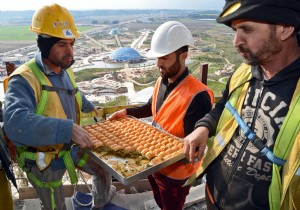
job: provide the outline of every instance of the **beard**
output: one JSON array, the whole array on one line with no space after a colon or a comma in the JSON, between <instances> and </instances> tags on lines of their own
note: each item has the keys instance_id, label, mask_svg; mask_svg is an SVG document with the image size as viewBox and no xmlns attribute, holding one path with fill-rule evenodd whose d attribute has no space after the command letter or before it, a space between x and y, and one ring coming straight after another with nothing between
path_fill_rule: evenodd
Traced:
<instances>
[{"instance_id":1,"label":"beard","mask_svg":"<svg viewBox=\"0 0 300 210\"><path fill-rule=\"evenodd\" d=\"M243 54L242 56L246 64L251 65L259 65L260 63L260 58L258 57L262 52L255 53L255 54L249 49L242 46L238 46L238 49L237 49L239 53ZM257 54L258 56L255 55Z\"/></svg>"},{"instance_id":2,"label":"beard","mask_svg":"<svg viewBox=\"0 0 300 210\"><path fill-rule=\"evenodd\" d=\"M49 56L48 58L50 62L57 66L61 67L62 69L66 69L73 65L73 63L76 61L74 60L72 55L65 55L60 59L59 59L55 57L51 57Z\"/></svg>"},{"instance_id":3,"label":"beard","mask_svg":"<svg viewBox=\"0 0 300 210\"><path fill-rule=\"evenodd\" d=\"M177 74L181 68L182 66L179 59L179 56L176 55L176 59L174 63L169 67L161 66L159 66L161 78L165 80L173 77L177 75Z\"/></svg>"},{"instance_id":4,"label":"beard","mask_svg":"<svg viewBox=\"0 0 300 210\"><path fill-rule=\"evenodd\" d=\"M241 54L244 59L246 64L251 65L261 65L267 62L271 56L272 57L275 54L281 51L281 47L277 39L276 40L275 30L271 30L270 34L267 40L263 42L263 43L260 47L256 52L251 51L250 49L240 45L240 46L237 47L237 51Z\"/></svg>"}]
</instances>

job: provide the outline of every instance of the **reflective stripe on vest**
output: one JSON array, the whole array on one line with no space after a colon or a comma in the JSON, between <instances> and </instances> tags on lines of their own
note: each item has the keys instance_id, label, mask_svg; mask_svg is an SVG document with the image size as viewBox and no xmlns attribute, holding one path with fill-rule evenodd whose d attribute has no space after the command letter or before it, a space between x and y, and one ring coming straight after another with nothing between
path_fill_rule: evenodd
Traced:
<instances>
[{"instance_id":1,"label":"reflective stripe on vest","mask_svg":"<svg viewBox=\"0 0 300 210\"><path fill-rule=\"evenodd\" d=\"M18 74L22 75L26 79L28 79L30 74L26 74L26 66L30 69L39 83L39 86L49 86L52 84L45 75L41 71L37 65L34 58L21 67L23 67L16 70L11 76ZM70 151L57 151L63 147L63 143L55 146L55 148L49 147L49 150L47 150L48 146L40 147L36 147L40 150L46 153L50 150L51 154L54 148L59 155L59 156L63 157L65 164L70 176L72 184L73 183L77 182L77 178L72 160L70 156ZM36 114L43 115L46 110L48 103L49 93L47 90L41 89L41 92L34 90L37 95L36 95L38 103L37 104ZM29 157L36 157L36 153L26 151L26 147L18 148L19 155L18 162L20 167L24 169L25 163L25 159L32 159ZM82 106L82 99L79 91L75 94L77 110L79 114ZM73 88L77 88L75 81L74 76L71 72L71 69L69 69L66 71L70 79ZM77 117L77 122L80 123L80 113ZM59 103L59 98L55 92L55 97L57 97L57 103ZM32 88L36 87L35 85L29 82ZM51 116L54 117L59 117L57 116ZM64 118L66 118L64 113ZM30 81L33 82L35 81Z\"/></svg>"},{"instance_id":2,"label":"reflective stripe on vest","mask_svg":"<svg viewBox=\"0 0 300 210\"><path fill-rule=\"evenodd\" d=\"M281 127L278 135L276 139L273 151L274 155L275 155L284 159L287 159L288 155L289 155L295 140L300 130L300 79L299 79L290 104L288 112ZM281 171L281 167L273 163L272 172L272 177L271 184L269 190L269 197L270 209L275 210L280 209L280 207L283 202L284 196L282 195L283 191L282 186L282 179L280 169ZM288 177L284 177L285 180Z\"/></svg>"},{"instance_id":3,"label":"reflective stripe on vest","mask_svg":"<svg viewBox=\"0 0 300 210\"><path fill-rule=\"evenodd\" d=\"M163 104L158 111L156 110L157 98L160 85L161 81L161 78L159 78L155 86L152 98L152 112L154 123L152 123L157 125L173 135L181 138L185 137L183 120L188 107L196 94L203 91L207 91L211 98L211 102L213 105L213 95L212 91L208 89L205 85L189 74L184 80L179 83L170 94L163 103ZM164 168L159 172L171 178L176 179L182 180L187 178L194 174L201 164L201 161L194 164L188 163L184 163L179 161L167 167Z\"/></svg>"},{"instance_id":4,"label":"reflective stripe on vest","mask_svg":"<svg viewBox=\"0 0 300 210\"><path fill-rule=\"evenodd\" d=\"M43 86L48 86L46 80L48 80L46 76L44 75L36 64L35 60L33 59L26 63L26 64L32 71L36 77L39 81L42 87ZM42 90L39 103L37 107L36 114L42 115L44 112L48 99L48 91L46 90ZM66 71L72 84L73 88L77 88L77 86L75 82L74 75L71 73L69 72L72 70L68 69ZM80 109L78 110L81 110L82 104L82 99L79 91L75 94L76 100Z\"/></svg>"},{"instance_id":5,"label":"reflective stripe on vest","mask_svg":"<svg viewBox=\"0 0 300 210\"><path fill-rule=\"evenodd\" d=\"M48 102L49 96L49 92L41 88L41 91L35 89L34 87L41 86L39 87L52 85L48 78L43 74L37 65L34 58L21 67L14 72L11 76L19 74L28 81L35 93L37 104L36 114L41 115L45 113L47 105L49 106ZM45 187L50 189L51 193L51 199L52 209L55 209L54 194L54 189L62 184L62 180L59 180L45 183L35 177L25 166L25 159L36 160L37 158L37 153L33 152L28 152L26 147L17 147L18 155L17 161L19 165L23 170L27 172L28 178L32 181L39 187ZM56 157L62 158L69 174L72 185L78 181L74 165L72 159L70 155L71 150L65 151L58 151L63 147L63 143L54 147L50 146L50 147L45 146L41 147L36 147L40 150L50 154L52 157L52 159ZM82 105L82 100L81 95L78 90L75 95L77 115L76 118L78 125L80 122L80 116ZM64 113L57 116L50 115L48 116L66 119L66 116L60 103L57 93L56 92L54 96L57 104L60 104L61 109L58 110ZM70 68L66 70L74 90L77 88L72 70ZM86 162L88 158L84 155L83 160L80 160L80 167L82 167ZM37 81L32 77L30 73L25 72L30 70L34 75ZM8 79L4 85L5 91L8 83ZM33 78L30 82L27 80ZM37 86L36 82L38 81L39 83ZM53 153L53 149L57 150ZM25 69L27 66L29 69Z\"/></svg>"},{"instance_id":6,"label":"reflective stripe on vest","mask_svg":"<svg viewBox=\"0 0 300 210\"><path fill-rule=\"evenodd\" d=\"M44 75L36 64L35 59L33 59L28 62L24 65L28 66L34 74L40 83L41 86L49 86L49 82L51 85L51 83L45 75ZM36 114L41 115L45 112L45 108L46 108L49 95L48 91L43 89L42 90L39 102L37 106ZM68 170L71 180L72 184L73 183L77 182L77 178L73 164L73 163L70 157L69 158L70 154L64 154L63 157L66 167ZM76 100L80 109L81 109L82 105L82 100L81 96L79 92L78 91L75 95ZM68 68L67 73L68 75L72 84L73 88L77 88L74 78L74 76L70 73ZM27 154L26 155L30 154L30 152L24 151L22 152ZM61 145L59 149L63 148L63 144L59 144ZM31 154L35 154L36 153L31 153ZM51 150L50 153L52 152ZM58 152L61 153L63 152Z\"/></svg>"},{"instance_id":7,"label":"reflective stripe on vest","mask_svg":"<svg viewBox=\"0 0 300 210\"><path fill-rule=\"evenodd\" d=\"M197 177L201 175L210 164L222 151L230 140L235 131L238 126L237 122L233 118L228 110L224 109L219 120L216 132L216 136L209 139L208 145L208 149L203 158L202 163L198 170L188 179L184 186L191 184ZM231 103L234 107L237 107L237 110L240 114L243 102L243 97L239 97L243 94L245 97L249 84L247 81L252 78L250 66L243 64L238 68L232 76L230 81L233 82L234 86L232 85L229 86L229 92L232 93L230 97Z\"/></svg>"}]
</instances>

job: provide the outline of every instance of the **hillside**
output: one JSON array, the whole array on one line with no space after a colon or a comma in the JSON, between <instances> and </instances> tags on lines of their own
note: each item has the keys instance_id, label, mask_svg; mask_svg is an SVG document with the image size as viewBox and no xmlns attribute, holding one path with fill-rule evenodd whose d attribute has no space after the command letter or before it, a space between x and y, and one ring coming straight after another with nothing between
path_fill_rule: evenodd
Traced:
<instances>
[{"instance_id":1,"label":"hillside","mask_svg":"<svg viewBox=\"0 0 300 210\"><path fill-rule=\"evenodd\" d=\"M110 30L117 27L121 32L119 37L124 46L130 47L131 43L140 36L141 32L145 30L149 30L154 31L161 23L171 20L176 20L181 22L189 28L193 35L195 42L196 48L190 50L190 57L193 61L187 64L191 72L195 77L199 77L199 67L201 63L209 63L208 82L208 86L214 90L216 96L221 96L223 90L229 75L242 61L240 57L232 46L233 32L230 28L216 23L212 17L216 17L218 11L164 10L106 10L104 11L98 10L96 11L73 11L76 18L82 23L87 23L78 25L79 30L83 32L92 29L96 29L95 33L89 35L90 38L82 37L80 41L76 41L75 45L78 46L83 57L88 57L91 53L96 54L106 52L111 52L117 48L113 37L108 34ZM0 25L0 55L8 51L31 45L35 45L35 35L29 30L30 20L26 20L26 16L30 17L33 11L24 11L24 16L22 25L15 25L18 21L18 16L14 16L12 25ZM157 68L155 67L141 78L136 78L136 83L142 84L141 86L135 85L136 92L146 87L143 83L147 84L153 82L158 76ZM150 46L152 33L144 42L142 48L138 50L143 54ZM5 12L1 11L0 21L13 15L13 12ZM87 73L88 76L82 76L77 80L82 81L87 79L97 77L97 72L95 76ZM88 24L93 20L95 24ZM90 51L85 55L84 51Z\"/></svg>"}]
</instances>

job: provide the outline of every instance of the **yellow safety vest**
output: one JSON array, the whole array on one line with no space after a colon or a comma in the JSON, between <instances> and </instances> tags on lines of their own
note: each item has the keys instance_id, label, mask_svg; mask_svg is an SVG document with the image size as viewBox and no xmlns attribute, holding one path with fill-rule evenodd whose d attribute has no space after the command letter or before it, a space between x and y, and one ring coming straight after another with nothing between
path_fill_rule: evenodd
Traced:
<instances>
[{"instance_id":1,"label":"yellow safety vest","mask_svg":"<svg viewBox=\"0 0 300 210\"><path fill-rule=\"evenodd\" d=\"M8 79L14 75L20 75L27 80L34 92L35 97L36 101L37 107L36 113L48 117L52 117L62 119L67 119L67 118L57 93L53 91L47 91L42 89L42 85L46 85L52 87L52 85L48 78L39 69L35 62L35 59L33 59L16 69L8 78ZM76 110L77 116L76 118L77 124L80 124L80 116L82 104L82 100L79 91L75 94L76 102ZM62 148L64 144L57 144L59 145L42 146L36 147L40 151L49 151L58 150ZM73 72L68 68L67 72L74 88L77 88L74 77Z\"/></svg>"},{"instance_id":2,"label":"yellow safety vest","mask_svg":"<svg viewBox=\"0 0 300 210\"><path fill-rule=\"evenodd\" d=\"M269 191L269 197L270 209L274 210L285 209L295 209L300 208L300 177L299 173L300 159L300 117L294 117L299 116L300 110L300 80L299 80L290 105L289 110L275 142L273 152L276 156L286 160L286 162L282 168L282 177L280 173L281 168L274 164L273 163L272 179ZM214 159L219 156L219 155L231 139L238 125L234 118L227 109L224 109L220 118L216 131L217 135L208 142L208 149L203 159L203 163L194 176L187 181L186 185L192 182L197 177L202 174ZM252 79L251 66L243 64L236 70L231 79L229 87L229 92L231 96L229 100L233 107L241 114L242 107L249 85L248 80ZM286 140L290 140L288 145Z\"/></svg>"},{"instance_id":3,"label":"yellow safety vest","mask_svg":"<svg viewBox=\"0 0 300 210\"><path fill-rule=\"evenodd\" d=\"M62 119L67 119L67 118L59 98L58 94L54 91L43 90L42 85L53 87L51 83L44 73L41 72L34 59L33 59L16 69L3 83L5 92L10 77L14 75L20 75L27 80L34 92L36 100L37 107L36 114L51 117ZM51 199L52 209L55 209L56 206L54 198L54 189L57 187L62 185L62 179L50 182L44 182L36 178L28 169L25 165L25 159L36 160L38 153L32 152L28 152L26 146L17 148L18 156L17 161L19 165L23 170L27 172L27 177L39 187L42 188L49 188L51 192ZM63 144L56 144L58 145L40 146L36 147L38 151L44 152L47 167L50 164L52 159L58 157L63 159L69 174L72 184L78 181L73 162L70 155L70 150L66 151L62 151ZM80 125L80 117L82 105L82 100L81 95L79 91L75 94L76 104L76 123ZM71 81L73 88L76 89L77 87L72 70L69 67L66 71ZM88 157L85 153L82 158L77 165L81 167L86 163Z\"/></svg>"}]
</instances>

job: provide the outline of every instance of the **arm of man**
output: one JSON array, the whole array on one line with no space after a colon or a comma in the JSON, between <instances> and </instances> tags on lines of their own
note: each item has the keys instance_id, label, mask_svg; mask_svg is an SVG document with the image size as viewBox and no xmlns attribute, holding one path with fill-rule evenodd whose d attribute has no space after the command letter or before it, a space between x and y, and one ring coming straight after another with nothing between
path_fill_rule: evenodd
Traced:
<instances>
[{"instance_id":1,"label":"arm of man","mask_svg":"<svg viewBox=\"0 0 300 210\"><path fill-rule=\"evenodd\" d=\"M92 102L91 102L86 98L84 94L81 93L82 103L82 107L81 111L84 113L88 113L94 111L95 108Z\"/></svg>"},{"instance_id":2,"label":"arm of man","mask_svg":"<svg viewBox=\"0 0 300 210\"><path fill-rule=\"evenodd\" d=\"M99 116L99 113L97 109L93 104L93 103L88 100L85 96L85 95L81 93L82 101L82 107L81 111L84 113L88 113L93 111L96 115L97 116Z\"/></svg>"},{"instance_id":3,"label":"arm of man","mask_svg":"<svg viewBox=\"0 0 300 210\"><path fill-rule=\"evenodd\" d=\"M228 82L225 90L223 93L222 99L217 103L213 109L195 124L195 129L192 133L185 137L184 142L184 149L186 158L191 162L194 162L195 154L198 149L197 159L198 157L199 161L203 156L208 140L208 138L214 136L215 134L218 123L218 121L222 113L226 103L228 99L229 87L229 82Z\"/></svg>"},{"instance_id":4,"label":"arm of man","mask_svg":"<svg viewBox=\"0 0 300 210\"><path fill-rule=\"evenodd\" d=\"M184 118L184 126L185 136L189 135L194 129L197 121L205 116L212 108L211 102L210 101L210 97L206 90L195 95L195 96L189 106Z\"/></svg>"},{"instance_id":5,"label":"arm of man","mask_svg":"<svg viewBox=\"0 0 300 210\"><path fill-rule=\"evenodd\" d=\"M34 92L30 85L23 77L16 75L11 78L8 85L5 97L4 116L4 129L8 137L13 141L15 145L20 146L28 145L29 146L41 146L68 143L70 142L72 138L73 120L65 119L60 119L42 116L35 114L37 105Z\"/></svg>"},{"instance_id":6,"label":"arm of man","mask_svg":"<svg viewBox=\"0 0 300 210\"><path fill-rule=\"evenodd\" d=\"M109 118L109 120L113 120L118 119L124 117L128 115L138 118L143 118L152 116L152 97L151 97L146 104L139 106L131 108L125 109L120 110L112 114Z\"/></svg>"},{"instance_id":7,"label":"arm of man","mask_svg":"<svg viewBox=\"0 0 300 210\"><path fill-rule=\"evenodd\" d=\"M89 134L86 130L79 125L78 125L74 123L73 125L72 134L72 138L73 142L79 146L79 147L84 148L91 148L93 145L94 144L92 140L90 139Z\"/></svg>"}]
</instances>

